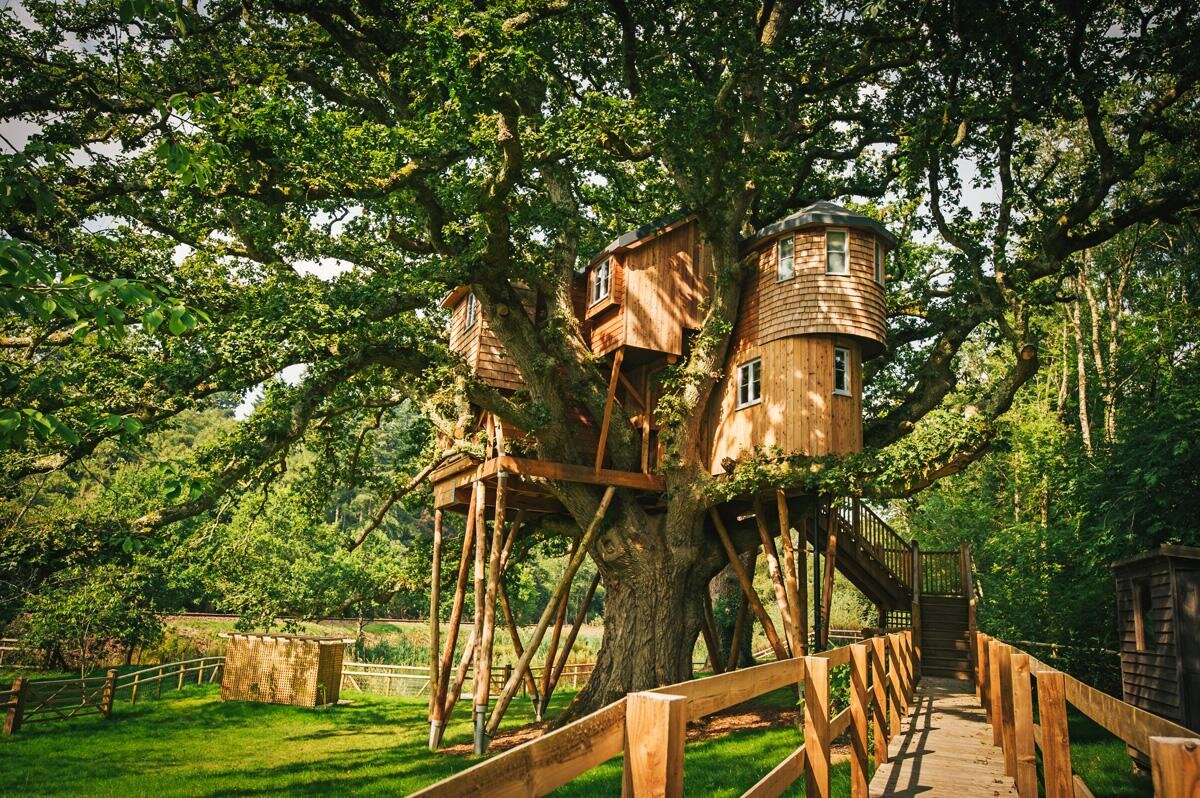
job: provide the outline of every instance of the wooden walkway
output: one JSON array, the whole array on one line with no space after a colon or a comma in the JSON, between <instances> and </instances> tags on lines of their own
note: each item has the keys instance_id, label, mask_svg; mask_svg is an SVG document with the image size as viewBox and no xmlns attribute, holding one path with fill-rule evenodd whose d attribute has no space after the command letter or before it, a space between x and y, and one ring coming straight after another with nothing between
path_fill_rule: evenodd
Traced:
<instances>
[{"instance_id":1,"label":"wooden walkway","mask_svg":"<svg viewBox=\"0 0 1200 798\"><path fill-rule=\"evenodd\" d=\"M926 798L970 798L981 795L990 798L1017 795L1012 779L1005 776L1003 752L992 744L992 732L970 682L924 677L918 685L911 713L889 747L890 762L879 768L870 784L869 796L908 796Z\"/></svg>"}]
</instances>

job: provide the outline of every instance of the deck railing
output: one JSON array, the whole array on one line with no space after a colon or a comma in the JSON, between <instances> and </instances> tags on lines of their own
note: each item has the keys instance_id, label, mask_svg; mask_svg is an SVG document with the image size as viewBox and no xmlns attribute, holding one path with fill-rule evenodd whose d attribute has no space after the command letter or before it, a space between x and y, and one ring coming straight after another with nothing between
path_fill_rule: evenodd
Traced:
<instances>
[{"instance_id":1,"label":"deck railing","mask_svg":"<svg viewBox=\"0 0 1200 798\"><path fill-rule=\"evenodd\" d=\"M344 662L342 676L342 690L350 690L387 695L416 697L428 694L430 683L428 666L390 665L360 662ZM557 685L574 689L586 683L595 667L595 663L569 663L564 666ZM500 694L511 673L511 664L494 669L491 680L492 694ZM533 666L530 670L535 682L541 679L544 666ZM468 669L463 683L473 684L473 670ZM472 699L470 692L465 692L460 695L459 701L468 701ZM518 695L526 696L526 686L522 681Z\"/></svg>"},{"instance_id":2,"label":"deck railing","mask_svg":"<svg viewBox=\"0 0 1200 798\"><path fill-rule=\"evenodd\" d=\"M848 497L835 502L835 511L843 529L851 530L879 561L907 588L911 589L913 578L911 546L879 516L858 498Z\"/></svg>"},{"instance_id":3,"label":"deck railing","mask_svg":"<svg viewBox=\"0 0 1200 798\"><path fill-rule=\"evenodd\" d=\"M1195 732L1102 692L1042 662L1026 652L981 633L974 634L976 690L992 727L994 745L1003 748L1006 773L1015 780L1019 798L1038 798L1039 780L1035 749L1041 752L1043 777L1040 790L1048 798L1073 798L1093 795L1081 778L1073 771L1066 706L1072 706L1119 739L1151 766L1156 798L1195 798L1200 787L1200 739Z\"/></svg>"},{"instance_id":4,"label":"deck railing","mask_svg":"<svg viewBox=\"0 0 1200 798\"><path fill-rule=\"evenodd\" d=\"M866 796L868 780L868 723L875 724L875 761L887 762L887 742L896 733L911 701L920 668L910 632L900 632L803 658L784 660L629 695L577 721L496 756L418 792L413 796L545 795L620 754L624 754L623 788L628 796L681 796L684 788L684 749L687 723L781 687L801 684L804 692L804 737L801 745L742 795L759 798L781 795L794 783L803 778L821 795L829 795L831 741L850 730L853 796ZM829 669L850 665L850 705L834 716L830 706Z\"/></svg>"},{"instance_id":5,"label":"deck railing","mask_svg":"<svg viewBox=\"0 0 1200 798\"><path fill-rule=\"evenodd\" d=\"M958 549L942 551L921 549L920 553L921 559L921 575L922 579L921 594L929 596L953 596L958 597L963 595L962 551Z\"/></svg>"}]
</instances>

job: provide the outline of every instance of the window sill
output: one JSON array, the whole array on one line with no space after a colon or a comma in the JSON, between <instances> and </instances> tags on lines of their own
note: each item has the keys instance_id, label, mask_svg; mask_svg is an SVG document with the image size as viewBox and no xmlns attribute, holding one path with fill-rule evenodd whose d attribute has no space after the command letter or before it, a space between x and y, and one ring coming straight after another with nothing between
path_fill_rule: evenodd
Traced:
<instances>
[{"instance_id":1,"label":"window sill","mask_svg":"<svg viewBox=\"0 0 1200 798\"><path fill-rule=\"evenodd\" d=\"M853 398L853 394L851 392L847 391L833 390L832 393L835 396L840 396L844 397Z\"/></svg>"},{"instance_id":2,"label":"window sill","mask_svg":"<svg viewBox=\"0 0 1200 798\"><path fill-rule=\"evenodd\" d=\"M750 402L743 404L738 404L735 409L740 411L740 410L752 407L758 405L762 403L762 399L760 398Z\"/></svg>"}]
</instances>

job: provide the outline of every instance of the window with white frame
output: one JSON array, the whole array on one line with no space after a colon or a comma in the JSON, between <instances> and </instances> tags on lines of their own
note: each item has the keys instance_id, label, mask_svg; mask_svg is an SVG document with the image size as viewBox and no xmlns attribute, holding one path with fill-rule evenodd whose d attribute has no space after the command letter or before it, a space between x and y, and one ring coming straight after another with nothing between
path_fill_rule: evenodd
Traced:
<instances>
[{"instance_id":1,"label":"window with white frame","mask_svg":"<svg viewBox=\"0 0 1200 798\"><path fill-rule=\"evenodd\" d=\"M794 237L790 236L779 239L777 246L777 281L784 281L794 277Z\"/></svg>"},{"instance_id":2,"label":"window with white frame","mask_svg":"<svg viewBox=\"0 0 1200 798\"><path fill-rule=\"evenodd\" d=\"M851 396L850 383L850 352L847 348L834 347L834 373L833 394Z\"/></svg>"},{"instance_id":3,"label":"window with white frame","mask_svg":"<svg viewBox=\"0 0 1200 798\"><path fill-rule=\"evenodd\" d=\"M878 284L883 285L885 277L884 260L884 250L881 240L875 239L875 257L874 262L875 280Z\"/></svg>"},{"instance_id":4,"label":"window with white frame","mask_svg":"<svg viewBox=\"0 0 1200 798\"><path fill-rule=\"evenodd\" d=\"M827 274L849 275L848 246L848 231L844 229L828 229L826 233Z\"/></svg>"},{"instance_id":5,"label":"window with white frame","mask_svg":"<svg viewBox=\"0 0 1200 798\"><path fill-rule=\"evenodd\" d=\"M611 259L606 259L597 264L593 271L591 285L591 304L595 304L606 298L610 295L611 287Z\"/></svg>"},{"instance_id":6,"label":"window with white frame","mask_svg":"<svg viewBox=\"0 0 1200 798\"><path fill-rule=\"evenodd\" d=\"M737 394L737 407L742 408L761 402L761 359L756 358L743 364L738 367Z\"/></svg>"},{"instance_id":7,"label":"window with white frame","mask_svg":"<svg viewBox=\"0 0 1200 798\"><path fill-rule=\"evenodd\" d=\"M469 329L474 325L477 319L478 311L477 299L473 293L468 292L466 301L465 318L465 328Z\"/></svg>"}]
</instances>

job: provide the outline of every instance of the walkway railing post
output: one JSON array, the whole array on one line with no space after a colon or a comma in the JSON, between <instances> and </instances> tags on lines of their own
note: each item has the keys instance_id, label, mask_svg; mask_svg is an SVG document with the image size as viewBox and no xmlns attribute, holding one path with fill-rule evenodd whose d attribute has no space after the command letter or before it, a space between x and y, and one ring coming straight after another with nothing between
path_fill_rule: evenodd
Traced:
<instances>
[{"instance_id":1,"label":"walkway railing post","mask_svg":"<svg viewBox=\"0 0 1200 798\"><path fill-rule=\"evenodd\" d=\"M887 714L886 657L883 637L877 636L870 640L872 668L872 684L874 699L872 706L875 744L875 762L877 767L888 762L888 745L890 739Z\"/></svg>"},{"instance_id":2,"label":"walkway railing post","mask_svg":"<svg viewBox=\"0 0 1200 798\"><path fill-rule=\"evenodd\" d=\"M993 745L999 747L1003 744L1002 727L1003 723L1000 708L1000 660L999 649L1001 644L993 639L987 639L986 656L988 668L988 719L992 729Z\"/></svg>"},{"instance_id":3,"label":"walkway railing post","mask_svg":"<svg viewBox=\"0 0 1200 798\"><path fill-rule=\"evenodd\" d=\"M806 798L830 798L831 793L830 772L831 761L830 738L830 710L828 692L828 660L823 657L804 657L804 742L806 753Z\"/></svg>"},{"instance_id":4,"label":"walkway railing post","mask_svg":"<svg viewBox=\"0 0 1200 798\"><path fill-rule=\"evenodd\" d=\"M1017 651L1010 656L1014 720L1014 731L1016 770L1016 784L1019 796L1023 798L1038 798L1037 768L1033 727L1033 716L1029 657L1026 653Z\"/></svg>"},{"instance_id":5,"label":"walkway railing post","mask_svg":"<svg viewBox=\"0 0 1200 798\"><path fill-rule=\"evenodd\" d=\"M1002 727L1002 744L1005 762L1005 771L1008 776L1016 777L1016 760L1012 677L1011 662L1012 648L1006 644L1000 644L999 649L1000 705L1000 716Z\"/></svg>"},{"instance_id":6,"label":"walkway railing post","mask_svg":"<svg viewBox=\"0 0 1200 798\"><path fill-rule=\"evenodd\" d=\"M1037 673L1037 690L1046 798L1074 798L1074 789L1067 719L1064 676L1061 672L1042 670Z\"/></svg>"},{"instance_id":7,"label":"walkway railing post","mask_svg":"<svg viewBox=\"0 0 1200 798\"><path fill-rule=\"evenodd\" d=\"M860 643L850 645L850 683L851 690L850 703L851 721L850 732L851 754L851 798L868 798L868 723L867 712L870 702L870 694L868 690L869 663L868 646Z\"/></svg>"},{"instance_id":8,"label":"walkway railing post","mask_svg":"<svg viewBox=\"0 0 1200 798\"><path fill-rule=\"evenodd\" d=\"M1200 794L1200 740L1185 738L1151 737L1150 741L1153 785L1156 798L1190 798Z\"/></svg>"},{"instance_id":9,"label":"walkway railing post","mask_svg":"<svg viewBox=\"0 0 1200 798\"><path fill-rule=\"evenodd\" d=\"M679 798L683 795L684 761L688 698L681 696L645 692L628 694L626 701L625 736L625 764L622 795L626 798Z\"/></svg>"},{"instance_id":10,"label":"walkway railing post","mask_svg":"<svg viewBox=\"0 0 1200 798\"><path fill-rule=\"evenodd\" d=\"M895 638L899 636L893 633L886 637L887 656L888 660L889 722L889 738L899 735L901 715L900 708L901 696L901 686L900 682L901 674L895 643Z\"/></svg>"}]
</instances>

